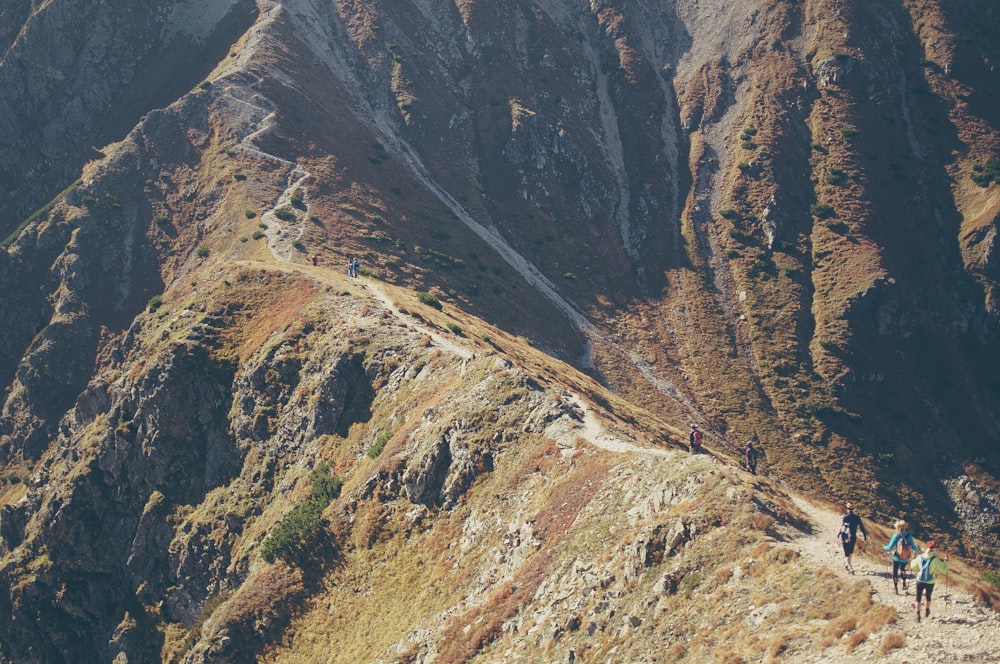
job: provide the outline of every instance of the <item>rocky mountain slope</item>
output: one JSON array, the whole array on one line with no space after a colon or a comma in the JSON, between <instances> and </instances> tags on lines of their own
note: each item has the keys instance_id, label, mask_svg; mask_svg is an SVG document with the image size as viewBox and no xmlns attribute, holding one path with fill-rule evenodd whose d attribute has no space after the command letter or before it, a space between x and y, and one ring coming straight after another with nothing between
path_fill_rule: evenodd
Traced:
<instances>
[{"instance_id":1,"label":"rocky mountain slope","mask_svg":"<svg viewBox=\"0 0 1000 664\"><path fill-rule=\"evenodd\" d=\"M789 490L854 501L886 523L901 513L972 565L960 575L968 585L997 570L1000 382L996 250L1000 199L999 11L985 0L788 0L636 2L357 0L175 0L126 7L82 0L6 3L0 10L0 282L5 322L0 334L0 579L0 661L599 661L818 659L866 648L887 654L909 640L891 604L872 600L867 583L802 564L790 541L811 530ZM739 446L751 436L763 444L767 479L749 477L734 465ZM690 421L705 428L711 455L690 457L681 449ZM362 274L350 279L343 266L356 255Z\"/></svg>"}]
</instances>

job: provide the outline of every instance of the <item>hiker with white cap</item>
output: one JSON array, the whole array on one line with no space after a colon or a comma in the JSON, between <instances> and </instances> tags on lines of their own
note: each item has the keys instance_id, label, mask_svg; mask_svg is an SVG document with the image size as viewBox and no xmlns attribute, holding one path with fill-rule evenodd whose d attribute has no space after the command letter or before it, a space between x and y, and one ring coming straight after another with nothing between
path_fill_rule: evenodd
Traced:
<instances>
[{"instance_id":1,"label":"hiker with white cap","mask_svg":"<svg viewBox=\"0 0 1000 664\"><path fill-rule=\"evenodd\" d=\"M703 435L699 428L696 424L691 424L691 432L689 436L689 449L691 453L700 453L702 450L702 443Z\"/></svg>"}]
</instances>

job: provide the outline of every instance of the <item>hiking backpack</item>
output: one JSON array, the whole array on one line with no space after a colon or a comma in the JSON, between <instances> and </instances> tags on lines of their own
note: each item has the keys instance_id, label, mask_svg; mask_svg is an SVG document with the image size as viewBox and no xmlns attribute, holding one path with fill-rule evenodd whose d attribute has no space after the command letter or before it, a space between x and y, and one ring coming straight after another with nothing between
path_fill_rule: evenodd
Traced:
<instances>
[{"instance_id":1,"label":"hiking backpack","mask_svg":"<svg viewBox=\"0 0 1000 664\"><path fill-rule=\"evenodd\" d=\"M933 583L933 577L931 573L931 564L934 559L933 555L926 558L922 558L920 561L920 570L917 577L917 581L924 583Z\"/></svg>"},{"instance_id":2,"label":"hiking backpack","mask_svg":"<svg viewBox=\"0 0 1000 664\"><path fill-rule=\"evenodd\" d=\"M900 536L897 541L896 550L896 557L902 561L908 561L912 556L913 551L909 537Z\"/></svg>"}]
</instances>

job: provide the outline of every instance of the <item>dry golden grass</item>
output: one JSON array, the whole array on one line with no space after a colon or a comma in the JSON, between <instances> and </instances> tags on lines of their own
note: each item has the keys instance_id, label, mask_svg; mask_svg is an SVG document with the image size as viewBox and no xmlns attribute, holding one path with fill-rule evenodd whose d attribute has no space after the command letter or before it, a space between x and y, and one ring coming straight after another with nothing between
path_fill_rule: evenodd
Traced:
<instances>
[{"instance_id":1,"label":"dry golden grass","mask_svg":"<svg viewBox=\"0 0 1000 664\"><path fill-rule=\"evenodd\" d=\"M905 633L891 632L884 636L884 637L878 648L877 653L880 655L885 655L892 651L892 650L901 648L905 645L906 639Z\"/></svg>"}]
</instances>

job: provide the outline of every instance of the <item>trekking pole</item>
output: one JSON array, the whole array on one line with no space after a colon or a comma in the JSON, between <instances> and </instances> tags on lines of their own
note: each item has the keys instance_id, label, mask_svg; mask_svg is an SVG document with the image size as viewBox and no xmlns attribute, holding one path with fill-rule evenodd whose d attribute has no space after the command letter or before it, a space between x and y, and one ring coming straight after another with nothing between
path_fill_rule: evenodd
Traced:
<instances>
[{"instance_id":1,"label":"trekking pole","mask_svg":"<svg viewBox=\"0 0 1000 664\"><path fill-rule=\"evenodd\" d=\"M945 602L946 606L948 606L950 598L950 574L947 570L945 573L945 583L946 587Z\"/></svg>"}]
</instances>

